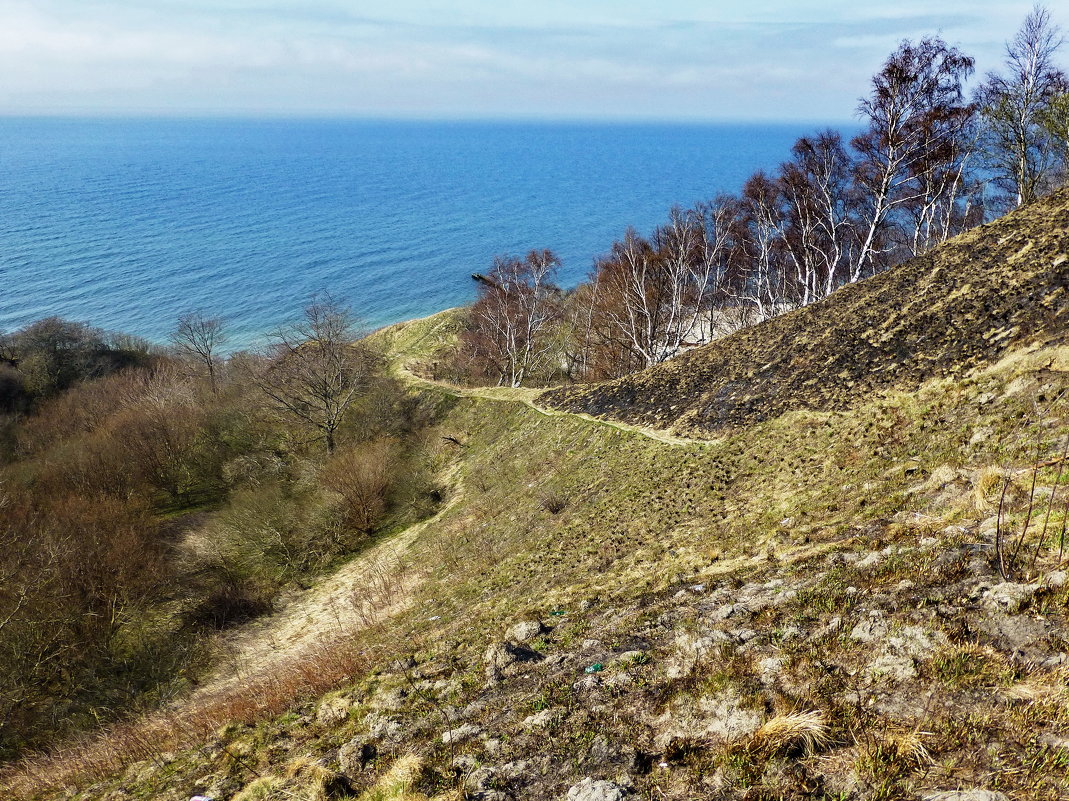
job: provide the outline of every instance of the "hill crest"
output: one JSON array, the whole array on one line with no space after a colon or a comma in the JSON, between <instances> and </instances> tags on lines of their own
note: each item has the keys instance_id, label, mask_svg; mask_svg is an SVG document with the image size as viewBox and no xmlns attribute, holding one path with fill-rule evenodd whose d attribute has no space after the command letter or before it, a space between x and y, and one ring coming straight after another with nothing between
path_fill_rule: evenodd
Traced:
<instances>
[{"instance_id":1,"label":"hill crest","mask_svg":"<svg viewBox=\"0 0 1069 801\"><path fill-rule=\"evenodd\" d=\"M708 437L721 428L749 425L800 409L827 411L849 407L859 399L889 389L914 389L930 379L960 375L976 367L995 362L1011 350L1028 344L1051 345L1065 342L1069 313L1069 188L971 231L884 273L843 288L821 302L782 315L709 344L650 369L609 382L554 389L540 395L539 403L561 410L610 418L632 424L668 429L685 436Z\"/></svg>"}]
</instances>

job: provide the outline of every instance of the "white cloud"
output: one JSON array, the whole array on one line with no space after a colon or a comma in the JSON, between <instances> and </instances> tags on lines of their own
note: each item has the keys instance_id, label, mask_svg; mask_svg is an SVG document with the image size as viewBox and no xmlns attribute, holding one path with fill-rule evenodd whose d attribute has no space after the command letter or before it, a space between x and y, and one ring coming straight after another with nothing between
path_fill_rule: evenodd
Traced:
<instances>
[{"instance_id":1,"label":"white cloud","mask_svg":"<svg viewBox=\"0 0 1069 801\"><path fill-rule=\"evenodd\" d=\"M342 0L154 0L37 0L6 0L0 7L0 112L127 111L309 112L371 114L545 114L561 116L627 116L639 108L645 114L685 117L707 108L727 117L848 118L870 75L900 39L938 32L978 56L980 70L996 66L1002 41L1011 34L1030 4L951 0L934 16L921 1L860 5L844 0L738 4L681 0L669 10L646 0L545 0L536 4L504 4L497 0L397 0L366 17Z\"/></svg>"}]
</instances>

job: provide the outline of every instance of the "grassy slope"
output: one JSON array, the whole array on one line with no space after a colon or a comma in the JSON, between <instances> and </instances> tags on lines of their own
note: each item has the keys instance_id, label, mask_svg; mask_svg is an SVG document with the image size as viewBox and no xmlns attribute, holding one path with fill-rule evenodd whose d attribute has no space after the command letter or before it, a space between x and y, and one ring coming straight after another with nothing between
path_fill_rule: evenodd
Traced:
<instances>
[{"instance_id":1,"label":"grassy slope","mask_svg":"<svg viewBox=\"0 0 1069 801\"><path fill-rule=\"evenodd\" d=\"M421 532L398 567L417 589L389 624L353 631L343 645L362 656L322 702L305 693L281 716L254 710L194 747L176 739L173 751L116 773L107 764L80 797L183 799L205 790L216 798L431 797L466 785L470 793L502 791L516 798L558 798L585 776L619 782L640 798L901 798L930 788L996 787L1017 798L1060 798L1069 793L1069 754L1059 739L1069 719L1069 691L1061 658L1069 650L1068 587L1049 582L1064 512L1056 508L1034 573L1041 586L1020 608L997 610L984 595L1002 580L992 572L995 506L1004 469L1015 521L1023 515L1037 439L1043 461L1055 457L1068 428L1062 395L1069 387L1069 350L1059 344L1044 350L1001 350L1002 360L982 370L929 379L917 390L862 394L836 411L796 410L725 431L708 443L674 443L568 416L546 416L520 402L454 394L424 383L414 391L445 393L434 458L452 497L445 511ZM448 314L379 334L401 364L424 358L455 331ZM512 622L541 619L550 629L529 643L534 654L488 672L484 658ZM71 763L60 760L20 779L23 794L54 793ZM341 757L337 748L354 738L377 749L363 770ZM1037 477L1041 488L1067 482L1053 463ZM800 734L807 719L819 736L809 746ZM459 729L458 742L443 743L442 733ZM404 793L390 768L405 770Z\"/></svg>"}]
</instances>

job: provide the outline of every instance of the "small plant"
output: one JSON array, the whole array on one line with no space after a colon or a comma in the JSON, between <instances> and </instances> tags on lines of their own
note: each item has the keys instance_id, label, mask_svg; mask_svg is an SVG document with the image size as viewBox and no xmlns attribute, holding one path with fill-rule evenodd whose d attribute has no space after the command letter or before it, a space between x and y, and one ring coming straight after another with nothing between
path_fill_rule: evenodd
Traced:
<instances>
[{"instance_id":1,"label":"small plant","mask_svg":"<svg viewBox=\"0 0 1069 801\"><path fill-rule=\"evenodd\" d=\"M1041 459L1040 442L1036 442L1036 454L1032 466L1024 520L1018 532L1009 521L1009 492L1011 484L1011 476L1008 472L1003 480L996 520L996 540L995 544L998 572L1005 581L1013 581L1024 574L1033 575L1040 554L1047 539L1052 513L1056 506L1058 491L1066 462L1069 457L1069 434L1064 442L1060 457L1045 461ZM1042 510L1042 501L1038 499L1038 482L1040 470L1058 464L1057 475L1046 502L1046 511ZM1058 565L1062 563L1065 553L1067 524L1069 524L1069 497L1064 501L1061 528L1058 538ZM1037 536L1033 535L1033 521L1037 522L1041 515L1044 520ZM1029 541L1031 536L1035 537L1034 548Z\"/></svg>"},{"instance_id":2,"label":"small plant","mask_svg":"<svg viewBox=\"0 0 1069 801\"><path fill-rule=\"evenodd\" d=\"M568 501L567 497L558 492L550 490L544 493L541 497L539 504L540 508L552 515L560 514L568 505Z\"/></svg>"}]
</instances>

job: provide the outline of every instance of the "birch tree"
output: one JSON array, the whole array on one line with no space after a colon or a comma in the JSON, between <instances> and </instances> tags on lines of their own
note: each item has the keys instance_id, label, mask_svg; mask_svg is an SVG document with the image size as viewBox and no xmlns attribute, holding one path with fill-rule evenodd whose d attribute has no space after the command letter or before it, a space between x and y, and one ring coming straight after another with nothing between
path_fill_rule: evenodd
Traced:
<instances>
[{"instance_id":1,"label":"birch tree","mask_svg":"<svg viewBox=\"0 0 1069 801\"><path fill-rule=\"evenodd\" d=\"M524 259L511 256L498 257L488 275L481 278L478 298L472 308L470 325L462 340L462 348L478 371L502 384L518 387L538 375L544 375L560 367L562 346L555 330L562 314L561 292L554 281L560 261L550 250L531 251Z\"/></svg>"},{"instance_id":2,"label":"birch tree","mask_svg":"<svg viewBox=\"0 0 1069 801\"><path fill-rule=\"evenodd\" d=\"M793 293L798 304L805 305L825 297L847 280L856 243L859 220L850 181L853 164L838 132L827 130L816 135L799 139L792 149L792 160L782 165L778 182L786 219L783 233L789 265L792 271Z\"/></svg>"},{"instance_id":3,"label":"birch tree","mask_svg":"<svg viewBox=\"0 0 1069 801\"><path fill-rule=\"evenodd\" d=\"M1012 40L1007 43L1003 72L989 74L977 93L977 100L981 107L984 125L984 152L988 166L1006 189L1015 207L1037 198L1048 186L1056 165L1057 150L1050 146L1049 133L1042 123L1044 114L1057 96L1069 90L1066 75L1054 64L1054 57L1064 40L1045 7L1035 5Z\"/></svg>"},{"instance_id":4,"label":"birch tree","mask_svg":"<svg viewBox=\"0 0 1069 801\"><path fill-rule=\"evenodd\" d=\"M964 100L963 83L973 71L973 60L935 36L917 42L904 41L873 78L871 94L858 105L859 115L867 121L867 128L851 141L859 157L855 169L854 182L862 202L863 216L858 249L850 270L849 281L856 281L884 266L894 243L891 226L896 214L915 204L928 202L929 195L947 190L945 182L924 181L923 176L934 170L942 170L957 151L952 144L969 112Z\"/></svg>"}]
</instances>

